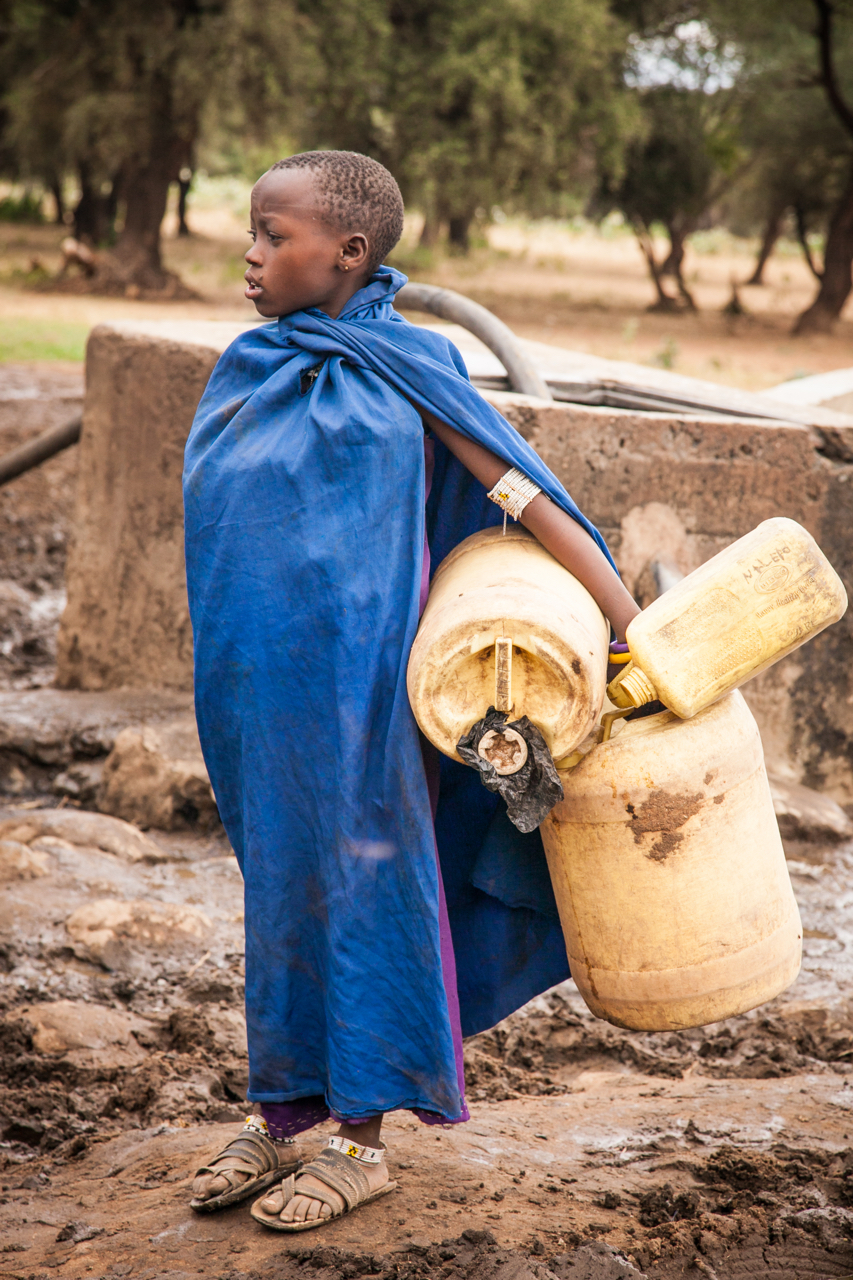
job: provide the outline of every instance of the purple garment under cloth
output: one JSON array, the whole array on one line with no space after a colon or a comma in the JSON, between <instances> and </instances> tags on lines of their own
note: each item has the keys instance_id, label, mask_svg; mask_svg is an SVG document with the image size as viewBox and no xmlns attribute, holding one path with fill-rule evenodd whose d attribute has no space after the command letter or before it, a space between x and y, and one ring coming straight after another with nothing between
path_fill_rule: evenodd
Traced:
<instances>
[{"instance_id":1,"label":"purple garment under cloth","mask_svg":"<svg viewBox=\"0 0 853 1280\"><path fill-rule=\"evenodd\" d=\"M439 894L439 925L441 965L453 1040L457 1076L463 1113L453 1121L432 1112L417 1110L413 1112L424 1124L443 1125L462 1123L470 1118L465 1099L463 1050L455 957L437 846L435 852ZM282 1103L261 1103L260 1109L274 1139L280 1140L294 1136L330 1118L348 1124L365 1123L374 1117L347 1118L331 1112L321 1094ZM422 738L422 751L433 819L436 813L439 783L439 758L437 750ZM425 530L419 607L422 614L428 597L431 562L427 536ZM429 497L434 467L434 443L425 436L425 501Z\"/></svg>"}]
</instances>

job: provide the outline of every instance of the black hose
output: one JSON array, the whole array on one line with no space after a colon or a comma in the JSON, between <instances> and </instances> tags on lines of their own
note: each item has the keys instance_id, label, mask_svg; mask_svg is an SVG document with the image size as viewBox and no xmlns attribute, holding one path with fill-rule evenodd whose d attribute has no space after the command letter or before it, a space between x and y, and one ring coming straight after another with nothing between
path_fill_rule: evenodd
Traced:
<instances>
[{"instance_id":1,"label":"black hose","mask_svg":"<svg viewBox=\"0 0 853 1280\"><path fill-rule=\"evenodd\" d=\"M425 284L409 283L398 292L394 301L398 309L428 312L440 318L463 326L481 340L497 357L505 367L513 391L549 400L553 398L550 389L520 345L513 331L485 308L455 291Z\"/></svg>"},{"instance_id":2,"label":"black hose","mask_svg":"<svg viewBox=\"0 0 853 1280\"><path fill-rule=\"evenodd\" d=\"M0 458L0 486L4 485L58 453L79 441L82 424L82 416L78 415L67 422L49 429L34 439L22 445Z\"/></svg>"}]
</instances>

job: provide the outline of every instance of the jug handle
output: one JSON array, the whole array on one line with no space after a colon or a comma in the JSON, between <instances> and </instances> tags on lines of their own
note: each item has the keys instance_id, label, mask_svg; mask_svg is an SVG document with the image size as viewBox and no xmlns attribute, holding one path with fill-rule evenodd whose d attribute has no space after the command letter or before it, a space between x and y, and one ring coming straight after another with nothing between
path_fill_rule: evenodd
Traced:
<instances>
[{"instance_id":1,"label":"jug handle","mask_svg":"<svg viewBox=\"0 0 853 1280\"><path fill-rule=\"evenodd\" d=\"M606 742L610 739L614 722L631 714L636 708L632 706L609 712L602 716L601 720L602 736L600 742Z\"/></svg>"},{"instance_id":2,"label":"jug handle","mask_svg":"<svg viewBox=\"0 0 853 1280\"><path fill-rule=\"evenodd\" d=\"M511 637L497 636L495 642L495 695L494 706L496 711L508 713L512 710L512 650L513 646Z\"/></svg>"}]
</instances>

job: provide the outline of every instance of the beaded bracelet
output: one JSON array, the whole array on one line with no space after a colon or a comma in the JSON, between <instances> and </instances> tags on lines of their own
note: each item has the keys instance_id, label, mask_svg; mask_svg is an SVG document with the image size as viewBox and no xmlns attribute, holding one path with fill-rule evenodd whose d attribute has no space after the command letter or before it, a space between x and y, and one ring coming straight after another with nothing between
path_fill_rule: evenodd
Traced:
<instances>
[{"instance_id":1,"label":"beaded bracelet","mask_svg":"<svg viewBox=\"0 0 853 1280\"><path fill-rule=\"evenodd\" d=\"M516 522L526 507L542 490L519 470L513 467L503 475L487 495L489 499L501 507L504 512L504 534L506 530L506 519L509 514Z\"/></svg>"},{"instance_id":2,"label":"beaded bracelet","mask_svg":"<svg viewBox=\"0 0 853 1280\"><path fill-rule=\"evenodd\" d=\"M623 642L611 641L609 648L609 663L615 665L621 665L626 664L631 660L631 656L628 644Z\"/></svg>"}]
</instances>

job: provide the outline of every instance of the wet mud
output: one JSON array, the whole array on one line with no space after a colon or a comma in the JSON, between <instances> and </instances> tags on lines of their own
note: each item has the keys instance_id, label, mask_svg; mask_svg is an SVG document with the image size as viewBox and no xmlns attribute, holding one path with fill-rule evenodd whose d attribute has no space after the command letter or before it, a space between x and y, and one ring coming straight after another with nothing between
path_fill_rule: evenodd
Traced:
<instances>
[{"instance_id":1,"label":"wet mud","mask_svg":"<svg viewBox=\"0 0 853 1280\"><path fill-rule=\"evenodd\" d=\"M0 489L0 688L21 689L46 686L54 677L57 626L65 601L65 565L67 546L72 530L78 452L72 447ZM0 367L0 454L4 455L50 428L75 416L81 409L83 384L81 372L22 365L4 365Z\"/></svg>"},{"instance_id":2,"label":"wet mud","mask_svg":"<svg viewBox=\"0 0 853 1280\"><path fill-rule=\"evenodd\" d=\"M439 1133L401 1113L388 1118L385 1131L397 1193L297 1241L253 1223L245 1205L201 1218L187 1209L192 1173L236 1133L244 1113L247 1070L243 1016L241 885L236 863L221 835L147 832L153 849L139 859L45 834L34 813L30 851L42 854L41 874L4 883L0 916L2 1017L0 1039L0 1276L97 1276L339 1277L603 1280L618 1276L850 1276L853 1269L853 1009L847 997L853 950L852 846L809 846L812 860L790 862L806 926L804 974L790 992L763 1009L712 1027L674 1034L630 1033L592 1018L569 982L465 1045L472 1121ZM321 1147L328 1125L307 1135L308 1154Z\"/></svg>"}]
</instances>

